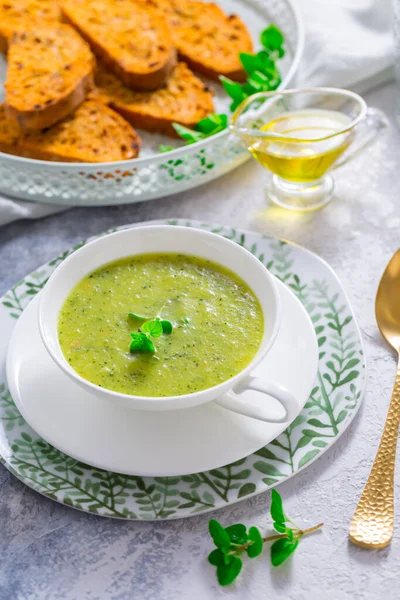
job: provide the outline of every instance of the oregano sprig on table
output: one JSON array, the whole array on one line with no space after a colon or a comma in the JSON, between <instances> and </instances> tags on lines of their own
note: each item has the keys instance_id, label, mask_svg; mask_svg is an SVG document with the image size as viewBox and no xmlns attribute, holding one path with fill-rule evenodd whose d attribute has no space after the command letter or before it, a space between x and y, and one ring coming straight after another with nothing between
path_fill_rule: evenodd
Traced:
<instances>
[{"instance_id":1,"label":"oregano sprig on table","mask_svg":"<svg viewBox=\"0 0 400 600\"><path fill-rule=\"evenodd\" d=\"M242 555L246 553L249 558L255 558L261 555L265 542L273 542L270 548L270 558L273 566L279 566L294 552L303 536L310 534L322 527L323 523L304 530L295 525L285 513L283 509L282 499L279 493L272 489L270 512L274 528L279 534L263 537L257 527L251 526L248 531L244 524L239 523L224 528L215 518L209 521L209 531L216 547L208 556L209 563L216 567L217 578L220 585L225 586L231 584L241 572L242 566Z\"/></svg>"},{"instance_id":2,"label":"oregano sprig on table","mask_svg":"<svg viewBox=\"0 0 400 600\"><path fill-rule=\"evenodd\" d=\"M284 38L282 33L275 25L271 25L262 31L260 38L263 49L255 54L241 53L239 57L247 77L246 82L241 84L221 75L219 78L226 92L233 99L230 108L233 112L243 100L256 93L264 91L273 91L280 85L281 79L279 71L276 65L276 61L284 56ZM189 144L197 142L222 131L228 127L229 117L225 114L212 113L200 121L191 129L177 123L172 123L176 133ZM170 146L161 145L159 148L160 152L167 152L174 149Z\"/></svg>"},{"instance_id":3,"label":"oregano sprig on table","mask_svg":"<svg viewBox=\"0 0 400 600\"><path fill-rule=\"evenodd\" d=\"M136 332L131 332L130 334L132 339L130 345L130 352L147 352L154 353L156 350L153 342L151 338L159 338L163 333L168 335L171 334L173 328L171 322L167 320L158 318L160 317L150 318L136 313L130 312L128 314L128 318L138 320L144 322Z\"/></svg>"}]
</instances>

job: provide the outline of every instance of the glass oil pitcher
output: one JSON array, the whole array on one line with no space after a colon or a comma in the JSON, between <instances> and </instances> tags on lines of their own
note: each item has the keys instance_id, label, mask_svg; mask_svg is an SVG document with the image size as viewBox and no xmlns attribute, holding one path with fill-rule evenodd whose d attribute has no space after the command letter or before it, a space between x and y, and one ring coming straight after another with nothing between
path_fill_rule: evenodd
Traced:
<instances>
[{"instance_id":1,"label":"glass oil pitcher","mask_svg":"<svg viewBox=\"0 0 400 600\"><path fill-rule=\"evenodd\" d=\"M266 190L268 198L274 203L289 210L308 211L319 209L328 203L332 196L334 185L330 172L348 162L371 143L387 125L387 118L380 110L368 107L361 97L350 91L332 88L314 88L302 90L291 90L255 94L246 99L235 111L231 120L231 130L242 138L251 154L260 164L273 173Z\"/></svg>"}]
</instances>

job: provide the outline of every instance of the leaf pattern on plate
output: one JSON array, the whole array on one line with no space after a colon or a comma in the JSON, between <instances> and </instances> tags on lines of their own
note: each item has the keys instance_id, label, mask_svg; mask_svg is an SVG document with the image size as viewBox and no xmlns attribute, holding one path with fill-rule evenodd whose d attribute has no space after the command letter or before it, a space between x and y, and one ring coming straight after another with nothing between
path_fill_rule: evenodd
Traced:
<instances>
[{"instance_id":1,"label":"leaf pattern on plate","mask_svg":"<svg viewBox=\"0 0 400 600\"><path fill-rule=\"evenodd\" d=\"M223 236L238 243L253 254L298 297L308 312L314 325L319 345L319 371L313 390L302 412L279 437L255 453L232 464L206 472L178 477L139 477L116 474L89 466L69 457L39 438L25 422L13 402L4 379L0 381L0 429L6 443L0 460L9 470L30 487L52 499L74 508L104 516L128 519L164 519L179 518L214 509L264 491L297 472L335 442L355 415L361 403L365 380L365 362L361 338L347 299L339 282L324 262L310 252L286 242L264 235L243 232L234 228L182 220L161 222L190 227L199 227ZM0 319L15 321L35 294L41 290L56 266L87 241L84 241L61 254L28 276L6 293L0 301Z\"/></svg>"}]
</instances>

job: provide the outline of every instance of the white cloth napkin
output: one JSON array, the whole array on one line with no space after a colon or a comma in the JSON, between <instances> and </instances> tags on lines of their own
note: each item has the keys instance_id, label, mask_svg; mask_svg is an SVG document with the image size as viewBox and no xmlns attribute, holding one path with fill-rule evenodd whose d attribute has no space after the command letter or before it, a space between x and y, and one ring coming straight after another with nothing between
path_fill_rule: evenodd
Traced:
<instances>
[{"instance_id":1,"label":"white cloth napkin","mask_svg":"<svg viewBox=\"0 0 400 600\"><path fill-rule=\"evenodd\" d=\"M331 86L350 88L361 93L390 79L392 75L392 19L392 0L294 0L303 19L305 30L305 48L296 80L296 87ZM0 196L0 226L20 218L38 218L68 208L64 207L19 201Z\"/></svg>"},{"instance_id":2,"label":"white cloth napkin","mask_svg":"<svg viewBox=\"0 0 400 600\"><path fill-rule=\"evenodd\" d=\"M394 46L392 33L393 21L392 1L400 2L400 0L294 0L303 19L305 30L305 48L296 79L296 87L330 86L348 88L361 93L387 81L392 77L393 51Z\"/></svg>"}]
</instances>

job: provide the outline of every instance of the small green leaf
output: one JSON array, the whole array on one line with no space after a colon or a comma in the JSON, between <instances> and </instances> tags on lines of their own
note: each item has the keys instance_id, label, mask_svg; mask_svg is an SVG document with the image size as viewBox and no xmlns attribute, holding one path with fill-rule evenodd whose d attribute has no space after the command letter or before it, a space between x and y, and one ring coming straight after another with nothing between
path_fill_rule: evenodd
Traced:
<instances>
[{"instance_id":1,"label":"small green leaf","mask_svg":"<svg viewBox=\"0 0 400 600\"><path fill-rule=\"evenodd\" d=\"M243 66L243 67L247 74L251 75L253 71L254 71L259 68L259 64L257 60L257 54L239 53L239 58Z\"/></svg>"},{"instance_id":2,"label":"small green leaf","mask_svg":"<svg viewBox=\"0 0 400 600\"><path fill-rule=\"evenodd\" d=\"M212 538L215 544L218 548L229 547L231 542L229 535L218 521L212 518L209 523L209 531Z\"/></svg>"},{"instance_id":3,"label":"small green leaf","mask_svg":"<svg viewBox=\"0 0 400 600\"><path fill-rule=\"evenodd\" d=\"M271 494L271 500L270 513L273 521L279 523L283 523L287 521L287 518L284 513L283 508L282 499L279 493L274 489L272 489Z\"/></svg>"},{"instance_id":4,"label":"small green leaf","mask_svg":"<svg viewBox=\"0 0 400 600\"><path fill-rule=\"evenodd\" d=\"M128 312L128 317L139 320L144 321L146 321L152 318L150 317L144 316L136 313L130 312L129 314Z\"/></svg>"},{"instance_id":5,"label":"small green leaf","mask_svg":"<svg viewBox=\"0 0 400 600\"><path fill-rule=\"evenodd\" d=\"M162 153L168 152L173 150L175 149L171 146L169 146L161 144L160 146L159 144L159 152Z\"/></svg>"},{"instance_id":6,"label":"small green leaf","mask_svg":"<svg viewBox=\"0 0 400 600\"><path fill-rule=\"evenodd\" d=\"M151 340L147 337L145 333L134 332L130 334L132 339L130 346L130 352L149 352L154 353L155 349L154 345Z\"/></svg>"},{"instance_id":7,"label":"small green leaf","mask_svg":"<svg viewBox=\"0 0 400 600\"><path fill-rule=\"evenodd\" d=\"M241 102L245 97L241 84L233 81L224 76L220 76L219 78L227 94L234 100ZM253 55L248 55L251 56Z\"/></svg>"},{"instance_id":8,"label":"small green leaf","mask_svg":"<svg viewBox=\"0 0 400 600\"><path fill-rule=\"evenodd\" d=\"M209 563L213 565L213 566L217 566L225 564L224 559L224 555L221 551L220 549L216 548L209 554L208 559Z\"/></svg>"},{"instance_id":9,"label":"small green leaf","mask_svg":"<svg viewBox=\"0 0 400 600\"><path fill-rule=\"evenodd\" d=\"M200 120L196 125L196 131L200 132L206 136L215 134L227 128L228 124L228 118L226 114L214 114L216 113L208 115L206 118Z\"/></svg>"},{"instance_id":10,"label":"small green leaf","mask_svg":"<svg viewBox=\"0 0 400 600\"><path fill-rule=\"evenodd\" d=\"M263 547L263 541L262 536L258 528L253 526L249 530L249 540L253 542L253 544L247 548L247 553L250 558L254 558L258 556L262 553Z\"/></svg>"},{"instance_id":11,"label":"small green leaf","mask_svg":"<svg viewBox=\"0 0 400 600\"><path fill-rule=\"evenodd\" d=\"M288 537L289 540L292 541L294 537L293 529L291 528L286 528L286 530L285 532Z\"/></svg>"},{"instance_id":12,"label":"small green leaf","mask_svg":"<svg viewBox=\"0 0 400 600\"><path fill-rule=\"evenodd\" d=\"M178 135L187 141L187 143L194 143L203 139L207 136L200 132L192 130L181 125L177 123L173 123L172 125Z\"/></svg>"},{"instance_id":13,"label":"small green leaf","mask_svg":"<svg viewBox=\"0 0 400 600\"><path fill-rule=\"evenodd\" d=\"M285 524L280 522L274 522L273 525L274 529L279 533L285 533L287 529Z\"/></svg>"},{"instance_id":14,"label":"small green leaf","mask_svg":"<svg viewBox=\"0 0 400 600\"><path fill-rule=\"evenodd\" d=\"M240 573L242 566L242 560L234 556L233 559L229 565L219 565L217 568L217 575L218 581L221 586L226 586L232 583Z\"/></svg>"},{"instance_id":15,"label":"small green leaf","mask_svg":"<svg viewBox=\"0 0 400 600\"><path fill-rule=\"evenodd\" d=\"M163 327L161 322L157 320L152 320L144 323L141 327L142 331L150 334L152 337L157 338L161 336L163 332Z\"/></svg>"},{"instance_id":16,"label":"small green leaf","mask_svg":"<svg viewBox=\"0 0 400 600\"><path fill-rule=\"evenodd\" d=\"M161 320L161 324L163 333L165 334L169 334L171 333L173 328L171 322L167 320Z\"/></svg>"},{"instance_id":17,"label":"small green leaf","mask_svg":"<svg viewBox=\"0 0 400 600\"><path fill-rule=\"evenodd\" d=\"M261 34L260 39L261 43L266 49L271 50L278 50L282 45L284 40L281 31L275 25L271 25L264 29Z\"/></svg>"},{"instance_id":18,"label":"small green leaf","mask_svg":"<svg viewBox=\"0 0 400 600\"><path fill-rule=\"evenodd\" d=\"M297 540L291 541L286 538L281 538L273 543L271 547L271 559L272 565L276 567L282 564L296 549L298 545L299 541Z\"/></svg>"},{"instance_id":19,"label":"small green leaf","mask_svg":"<svg viewBox=\"0 0 400 600\"><path fill-rule=\"evenodd\" d=\"M228 534L231 542L239 544L244 544L248 541L247 530L245 525L241 524L234 524L225 528L226 533Z\"/></svg>"}]
</instances>

